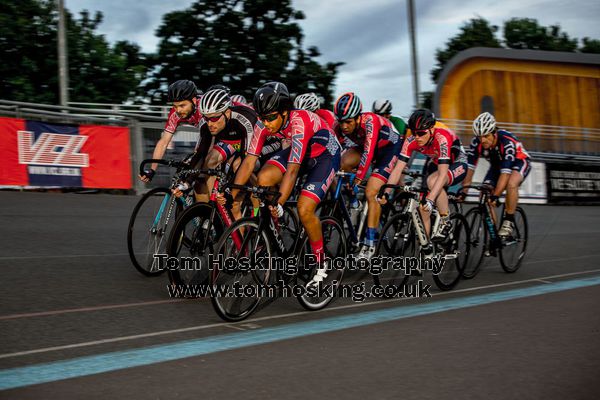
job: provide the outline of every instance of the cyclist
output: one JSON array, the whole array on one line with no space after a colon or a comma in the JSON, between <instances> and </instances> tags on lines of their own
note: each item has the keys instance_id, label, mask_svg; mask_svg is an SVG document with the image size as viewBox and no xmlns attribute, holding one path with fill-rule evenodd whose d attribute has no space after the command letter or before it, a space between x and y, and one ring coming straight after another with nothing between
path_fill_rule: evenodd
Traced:
<instances>
[{"instance_id":1,"label":"cyclist","mask_svg":"<svg viewBox=\"0 0 600 400\"><path fill-rule=\"evenodd\" d=\"M404 139L407 131L407 123L403 118L392 115L392 104L390 100L384 99L377 99L373 104L372 108L372 112L381 116L391 121L394 126L396 130L400 135L400 137Z\"/></svg>"},{"instance_id":2,"label":"cyclist","mask_svg":"<svg viewBox=\"0 0 600 400\"><path fill-rule=\"evenodd\" d=\"M327 277L327 266L324 262L324 254L323 239L320 220L315 213L316 207L325 195L340 165L341 147L333 132L320 117L309 111L292 109L292 103L287 87L281 82L269 82L260 87L254 95L253 104L265 127L253 136L247 155L236 173L235 184L245 184L253 171L255 164L268 137L275 136L290 142L291 146L280 151L270 158L258 174L258 185L263 186L279 185L280 196L277 206L271 210L275 216L281 217L283 213L282 205L287 201L299 177L305 176L306 180L299 195L297 208L300 219L306 230L312 250L319 263L319 268L309 284L317 284ZM234 188L231 193L234 198L239 194Z\"/></svg>"},{"instance_id":3,"label":"cyclist","mask_svg":"<svg viewBox=\"0 0 600 400\"><path fill-rule=\"evenodd\" d=\"M310 111L315 113L325 120L329 126L335 131L337 129L338 123L336 118L333 112L329 110L320 108L321 101L317 95L312 92L307 93L303 94L297 96L294 101L294 107L298 109L302 109Z\"/></svg>"},{"instance_id":4,"label":"cyclist","mask_svg":"<svg viewBox=\"0 0 600 400\"><path fill-rule=\"evenodd\" d=\"M356 169L356 177L355 184L367 183L365 194L368 204L368 216L364 242L358 257L369 259L374 255L377 231L381 212L381 207L376 197L382 185L386 183L397 161L402 145L402 139L389 120L371 112L362 112L362 104L359 98L351 91L340 96L337 100L334 107L334 113L339 123L339 127L336 132L344 147L342 158L342 170L349 172ZM372 173L368 180L366 178L367 172L372 165Z\"/></svg>"},{"instance_id":5,"label":"cyclist","mask_svg":"<svg viewBox=\"0 0 600 400\"><path fill-rule=\"evenodd\" d=\"M441 240L445 238L450 228L449 223L449 212L448 199L446 191L446 187L462 182L467 172L467 158L457 135L451 130L435 127L436 119L434 114L428 109L418 109L412 113L407 124L413 135L405 140L400 156L400 160L396 166L396 171L403 171L414 151L418 152L431 157L427 178L429 192L422 202L420 210L427 233L430 234L430 214L436 204L441 217L440 227L432 236L432 240ZM423 249L425 254L431 254L431 249ZM397 181L390 180L389 184L397 184Z\"/></svg>"},{"instance_id":6,"label":"cyclist","mask_svg":"<svg viewBox=\"0 0 600 400\"><path fill-rule=\"evenodd\" d=\"M505 213L501 227L498 233L500 237L506 237L511 235L514 228L514 216L518 202L518 189L529 173L531 168L530 157L517 137L505 130L498 129L494 116L487 112L483 112L473 122L474 137L468 151L468 172L464 182L465 186L470 185L479 157L483 157L490 162L490 167L483 181L495 187L489 201L496 205L499 198L506 189L506 202Z\"/></svg>"},{"instance_id":7,"label":"cyclist","mask_svg":"<svg viewBox=\"0 0 600 400\"><path fill-rule=\"evenodd\" d=\"M179 125L184 124L192 125L198 127L202 117L197 106L201 92L199 92L194 83L189 80L178 80L170 85L168 89L168 100L173 106L169 113L165 127L161 137L155 147L152 158L157 159L162 159L170 142L176 131ZM138 176L144 182L150 182L155 174L158 164L153 163L149 170L144 171L144 174Z\"/></svg>"},{"instance_id":8,"label":"cyclist","mask_svg":"<svg viewBox=\"0 0 600 400\"><path fill-rule=\"evenodd\" d=\"M233 162L235 157L242 157L246 151L247 146L255 131L259 131L263 126L258 119L256 113L248 107L232 105L232 101L227 91L221 88L215 88L206 92L199 102L198 107L203 116L200 123L200 135L190 165L205 168L215 169L224 162ZM200 179L195 186L196 196L196 201L208 202L209 194L214 184L215 178L211 177L205 181ZM175 195L180 196L179 190L175 190Z\"/></svg>"}]
</instances>

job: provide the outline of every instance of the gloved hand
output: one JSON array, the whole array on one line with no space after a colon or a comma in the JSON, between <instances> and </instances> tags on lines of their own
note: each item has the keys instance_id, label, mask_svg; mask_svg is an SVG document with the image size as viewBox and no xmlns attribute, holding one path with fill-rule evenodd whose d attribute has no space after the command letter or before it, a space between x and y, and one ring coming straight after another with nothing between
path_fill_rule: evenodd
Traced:
<instances>
[{"instance_id":1,"label":"gloved hand","mask_svg":"<svg viewBox=\"0 0 600 400\"><path fill-rule=\"evenodd\" d=\"M151 182L156 172L154 169L143 170L143 174L139 175L139 178L144 182Z\"/></svg>"},{"instance_id":2,"label":"gloved hand","mask_svg":"<svg viewBox=\"0 0 600 400\"><path fill-rule=\"evenodd\" d=\"M425 200L421 202L421 206L423 210L429 213L431 213L432 212L435 205L435 203L433 200L426 198Z\"/></svg>"}]
</instances>

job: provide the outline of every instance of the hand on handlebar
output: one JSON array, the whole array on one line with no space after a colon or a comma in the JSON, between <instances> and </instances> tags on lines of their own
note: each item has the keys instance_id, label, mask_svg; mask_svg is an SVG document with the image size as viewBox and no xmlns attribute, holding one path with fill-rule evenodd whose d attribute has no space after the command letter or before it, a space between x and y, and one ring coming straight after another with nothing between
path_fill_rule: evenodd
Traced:
<instances>
[{"instance_id":1,"label":"hand on handlebar","mask_svg":"<svg viewBox=\"0 0 600 400\"><path fill-rule=\"evenodd\" d=\"M427 198L421 203L421 207L423 211L430 213L433 211L435 204L436 203L432 200Z\"/></svg>"},{"instance_id":2,"label":"hand on handlebar","mask_svg":"<svg viewBox=\"0 0 600 400\"><path fill-rule=\"evenodd\" d=\"M467 194L464 190L460 189L462 190L458 191L455 197L455 201L459 203L460 203L464 202L467 196Z\"/></svg>"},{"instance_id":3,"label":"hand on handlebar","mask_svg":"<svg viewBox=\"0 0 600 400\"><path fill-rule=\"evenodd\" d=\"M143 170L143 174L138 175L139 179L146 183L151 181L153 178L156 172L154 169Z\"/></svg>"},{"instance_id":4,"label":"hand on handlebar","mask_svg":"<svg viewBox=\"0 0 600 400\"><path fill-rule=\"evenodd\" d=\"M499 207L500 205L499 196L491 195L490 195L488 199L488 203L494 207Z\"/></svg>"},{"instance_id":5,"label":"hand on handlebar","mask_svg":"<svg viewBox=\"0 0 600 400\"><path fill-rule=\"evenodd\" d=\"M182 196L191 189L191 186L186 182L182 182L174 188L171 191L174 196L178 198Z\"/></svg>"},{"instance_id":6,"label":"hand on handlebar","mask_svg":"<svg viewBox=\"0 0 600 400\"><path fill-rule=\"evenodd\" d=\"M274 206L270 205L269 208L271 211L272 216L276 218L281 218L283 215L284 211L282 206L280 205L282 204L277 204L277 206Z\"/></svg>"}]
</instances>

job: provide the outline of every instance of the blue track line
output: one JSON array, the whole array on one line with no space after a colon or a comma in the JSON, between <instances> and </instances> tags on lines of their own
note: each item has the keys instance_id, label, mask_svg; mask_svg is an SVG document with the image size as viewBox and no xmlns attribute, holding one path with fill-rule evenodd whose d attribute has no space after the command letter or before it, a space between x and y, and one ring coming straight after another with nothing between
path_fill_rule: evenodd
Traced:
<instances>
[{"instance_id":1,"label":"blue track line","mask_svg":"<svg viewBox=\"0 0 600 400\"><path fill-rule=\"evenodd\" d=\"M274 327L177 342L169 344L83 357L67 360L2 370L0 372L0 390L10 389L74 378L129 368L182 359L186 358L300 337L390 321L522 298L597 285L600 284L600 277L564 281L511 290L452 299L384 309L297 323L293 323Z\"/></svg>"}]
</instances>

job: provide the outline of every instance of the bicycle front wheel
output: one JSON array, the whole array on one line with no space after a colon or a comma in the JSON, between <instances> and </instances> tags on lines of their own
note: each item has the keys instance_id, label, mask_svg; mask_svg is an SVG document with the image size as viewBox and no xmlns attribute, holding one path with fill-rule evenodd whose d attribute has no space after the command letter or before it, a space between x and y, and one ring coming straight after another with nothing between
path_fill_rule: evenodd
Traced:
<instances>
[{"instance_id":1,"label":"bicycle front wheel","mask_svg":"<svg viewBox=\"0 0 600 400\"><path fill-rule=\"evenodd\" d=\"M212 270L210 283L213 288L217 288L227 291L226 295L211 296L211 302L215 311L223 320L231 322L240 321L251 315L258 306L262 296L260 290L262 285L266 285L269 281L270 274L269 261L272 255L270 243L266 231L259 231L259 222L257 218L244 218L237 221L226 230L216 246L215 257L221 258L220 266ZM252 263L245 263L243 259L248 260L262 260L260 265L252 265ZM235 293L234 287L240 288L241 292Z\"/></svg>"},{"instance_id":2,"label":"bicycle front wheel","mask_svg":"<svg viewBox=\"0 0 600 400\"><path fill-rule=\"evenodd\" d=\"M464 216L457 214L452 214L450 217L451 230L446 239L438 245L438 249L441 249L444 257L444 264L440 272L433 275L434 281L440 290L449 290L455 287L460 279L469 258L470 242L469 226Z\"/></svg>"},{"instance_id":3,"label":"bicycle front wheel","mask_svg":"<svg viewBox=\"0 0 600 400\"><path fill-rule=\"evenodd\" d=\"M488 233L481 209L475 207L468 211L465 217L470 229L470 254L469 259L462 274L464 279L471 279L477 275L483 262L485 252L488 241Z\"/></svg>"},{"instance_id":4,"label":"bicycle front wheel","mask_svg":"<svg viewBox=\"0 0 600 400\"><path fill-rule=\"evenodd\" d=\"M154 255L166 253L167 239L170 229L174 226L176 218L183 208L182 204L173 196L168 188L154 188L143 195L135 207L130 218L127 235L127 245L130 258L133 265L140 273L146 276L155 276L165 272Z\"/></svg>"},{"instance_id":5,"label":"bicycle front wheel","mask_svg":"<svg viewBox=\"0 0 600 400\"><path fill-rule=\"evenodd\" d=\"M416 249L415 236L412 231L409 221L410 217L408 214L397 214L390 218L387 223L383 227L378 245L376 254L380 256L385 256L395 258L410 256L414 256ZM382 270L380 274L373 274L373 280L375 285L388 285L403 286L408 280L410 275L406 274L402 268L395 268L391 265L386 265Z\"/></svg>"},{"instance_id":6,"label":"bicycle front wheel","mask_svg":"<svg viewBox=\"0 0 600 400\"><path fill-rule=\"evenodd\" d=\"M333 299L338 293L338 288L342 281L345 269L347 252L346 239L343 229L339 222L334 217L322 217L320 218L323 235L323 241L325 256L330 259L329 268L327 272L327 276L320 284L321 289L328 288L322 293L312 293L308 292L303 295L297 297L300 304L306 309L310 311L315 311L325 308ZM310 265L306 262L304 255L312 253L308 238L305 233L301 240L302 245L299 252L298 257L299 263L298 268L297 283L305 287L315 274L317 270L316 265Z\"/></svg>"},{"instance_id":7,"label":"bicycle front wheel","mask_svg":"<svg viewBox=\"0 0 600 400\"><path fill-rule=\"evenodd\" d=\"M528 226L526 216L524 211L521 207L517 207L514 217L514 228L512 234L508 237L502 240L502 247L499 256L501 265L505 272L510 273L516 272L520 268L526 251L528 235Z\"/></svg>"},{"instance_id":8,"label":"bicycle front wheel","mask_svg":"<svg viewBox=\"0 0 600 400\"><path fill-rule=\"evenodd\" d=\"M216 212L211 220L213 206L206 203L196 203L184 211L178 219L169 236L167 247L167 255L177 258L178 268L169 268L168 272L171 283L176 285L207 284L209 277L209 255L214 253L215 245L223 230L223 225L219 216Z\"/></svg>"}]
</instances>

